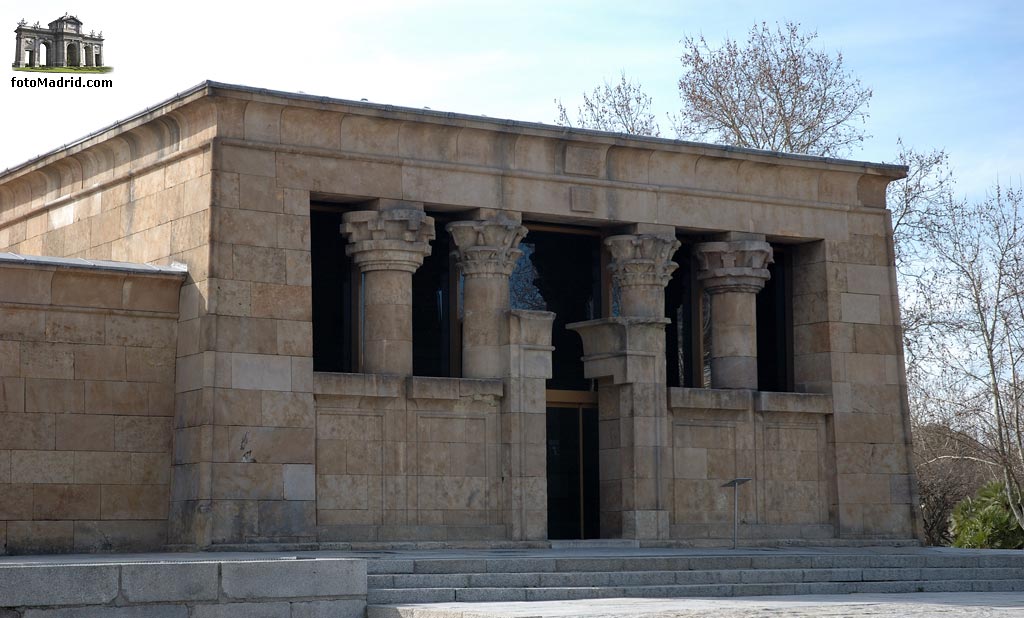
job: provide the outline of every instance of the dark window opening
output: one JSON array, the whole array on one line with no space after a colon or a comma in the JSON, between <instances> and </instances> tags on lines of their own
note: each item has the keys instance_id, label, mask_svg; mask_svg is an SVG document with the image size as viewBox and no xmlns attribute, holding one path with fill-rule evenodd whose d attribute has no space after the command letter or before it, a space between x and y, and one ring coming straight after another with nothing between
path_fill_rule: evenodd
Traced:
<instances>
[{"instance_id":1,"label":"dark window opening","mask_svg":"<svg viewBox=\"0 0 1024 618\"><path fill-rule=\"evenodd\" d=\"M355 372L355 346L354 342L355 326L352 319L354 303L353 294L356 278L352 262L345 252L346 243L340 232L342 216L341 211L311 209L311 256L313 313L312 317L313 357L314 371L331 372Z\"/></svg>"},{"instance_id":2,"label":"dark window opening","mask_svg":"<svg viewBox=\"0 0 1024 618\"><path fill-rule=\"evenodd\" d=\"M582 341L578 334L565 328L566 324L594 319L601 316L601 251L600 238L595 235L532 230L518 247L523 251L512 274L510 282L510 301L512 309L544 310L556 313L552 330L552 363L553 377L547 381L547 388L565 390L592 390L592 381L584 378L581 358L583 354Z\"/></svg>"},{"instance_id":3,"label":"dark window opening","mask_svg":"<svg viewBox=\"0 0 1024 618\"><path fill-rule=\"evenodd\" d=\"M756 306L757 322L758 386L760 391L788 392L793 390L792 300L791 286L792 282L791 255L774 245L774 262L768 268L771 277L757 296Z\"/></svg>"},{"instance_id":4,"label":"dark window opening","mask_svg":"<svg viewBox=\"0 0 1024 618\"><path fill-rule=\"evenodd\" d=\"M444 227L450 220L433 215L435 220L435 240L431 242L432 251L412 277L413 337L413 373L418 376L439 377L457 377L461 373L458 361L460 354L460 344L457 339L459 328L457 303L459 283L454 275L457 270L451 252L450 236ZM454 288L457 294L452 294Z\"/></svg>"},{"instance_id":5,"label":"dark window opening","mask_svg":"<svg viewBox=\"0 0 1024 618\"><path fill-rule=\"evenodd\" d=\"M667 385L671 387L691 387L703 386L703 364L697 355L699 346L695 346L695 334L699 332L697 326L701 320L702 309L695 301L697 289L696 266L689 245L683 244L676 252L672 259L678 265L665 289L665 316L671 320L665 330L666 367Z\"/></svg>"}]
</instances>

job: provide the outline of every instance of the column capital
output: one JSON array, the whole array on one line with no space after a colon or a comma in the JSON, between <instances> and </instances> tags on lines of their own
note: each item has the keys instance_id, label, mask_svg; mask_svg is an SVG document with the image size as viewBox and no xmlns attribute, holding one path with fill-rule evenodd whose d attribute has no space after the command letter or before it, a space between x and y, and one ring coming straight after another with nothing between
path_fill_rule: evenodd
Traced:
<instances>
[{"instance_id":1,"label":"column capital","mask_svg":"<svg viewBox=\"0 0 1024 618\"><path fill-rule=\"evenodd\" d=\"M501 219L487 219L478 221L459 221L448 224L446 228L452 238L455 248L453 252L457 259L460 270L467 277L510 277L521 252L518 247L528 230L517 222Z\"/></svg>"},{"instance_id":2,"label":"column capital","mask_svg":"<svg viewBox=\"0 0 1024 618\"><path fill-rule=\"evenodd\" d=\"M696 245L695 252L699 264L698 279L702 281L706 290L711 294L730 292L758 293L770 277L767 266L773 262L773 251L771 245L765 241L751 240L736 240L734 241L709 242Z\"/></svg>"},{"instance_id":3,"label":"column capital","mask_svg":"<svg viewBox=\"0 0 1024 618\"><path fill-rule=\"evenodd\" d=\"M621 287L638 286L658 286L663 287L667 284L678 265L670 260L681 244L674 236L654 234L627 234L607 237L604 242L612 257L609 267L615 282Z\"/></svg>"},{"instance_id":4,"label":"column capital","mask_svg":"<svg viewBox=\"0 0 1024 618\"><path fill-rule=\"evenodd\" d=\"M410 209L395 209L378 211L356 211L344 213L340 232L350 241L345 251L364 273L376 270L397 270L413 273L422 265L424 258L431 253L430 242L435 236L433 218L418 210Z\"/></svg>"}]
</instances>

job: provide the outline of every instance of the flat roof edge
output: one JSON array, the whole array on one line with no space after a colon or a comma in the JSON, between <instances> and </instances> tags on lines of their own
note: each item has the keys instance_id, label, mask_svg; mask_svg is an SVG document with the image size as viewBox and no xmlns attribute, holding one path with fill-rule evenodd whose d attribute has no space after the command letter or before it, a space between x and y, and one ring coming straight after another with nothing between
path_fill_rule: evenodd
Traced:
<instances>
[{"instance_id":1,"label":"flat roof edge","mask_svg":"<svg viewBox=\"0 0 1024 618\"><path fill-rule=\"evenodd\" d=\"M903 165L780 152L725 145L602 131L499 118L455 112L449 112L290 92L205 80L162 101L75 140L0 172L0 184L10 177L63 152L76 147L205 91L205 95L240 93L322 104L333 104L388 113L411 114L441 119L480 123L499 127L525 129L556 135L623 140L641 147L645 144L664 147L682 147L715 151L726 153L784 160L803 163L831 165L846 168L854 168L860 172L903 178L910 169Z\"/></svg>"},{"instance_id":2,"label":"flat roof edge","mask_svg":"<svg viewBox=\"0 0 1024 618\"><path fill-rule=\"evenodd\" d=\"M0 252L0 265L17 265L94 270L100 270L133 274L186 276L188 271L186 264L176 263L169 265L158 265L102 260L92 260L81 258L69 258L27 255L8 252Z\"/></svg>"}]
</instances>

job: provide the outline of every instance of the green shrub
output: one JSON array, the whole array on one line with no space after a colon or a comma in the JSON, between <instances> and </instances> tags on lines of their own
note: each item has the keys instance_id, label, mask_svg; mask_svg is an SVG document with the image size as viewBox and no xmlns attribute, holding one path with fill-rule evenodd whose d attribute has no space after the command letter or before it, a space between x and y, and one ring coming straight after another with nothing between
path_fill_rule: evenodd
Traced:
<instances>
[{"instance_id":1,"label":"green shrub","mask_svg":"<svg viewBox=\"0 0 1024 618\"><path fill-rule=\"evenodd\" d=\"M966 498L955 507L952 517L953 545L957 547L971 548L1016 549L1024 548L1024 531L1019 524L1010 509L1009 500L1003 483L999 481L992 481L981 488L974 498ZM1021 504L1021 496L1017 495L1013 497L1017 504Z\"/></svg>"}]
</instances>

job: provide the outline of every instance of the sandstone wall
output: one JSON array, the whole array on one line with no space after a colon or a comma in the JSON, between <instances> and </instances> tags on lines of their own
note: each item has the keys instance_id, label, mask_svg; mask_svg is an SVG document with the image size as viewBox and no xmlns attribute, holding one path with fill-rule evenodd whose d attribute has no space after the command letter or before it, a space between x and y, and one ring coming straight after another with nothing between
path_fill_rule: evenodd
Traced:
<instances>
[{"instance_id":1,"label":"sandstone wall","mask_svg":"<svg viewBox=\"0 0 1024 618\"><path fill-rule=\"evenodd\" d=\"M64 264L19 260L8 256L0 259L0 544L10 553L160 549L166 542L169 494L178 298L184 271Z\"/></svg>"}]
</instances>

